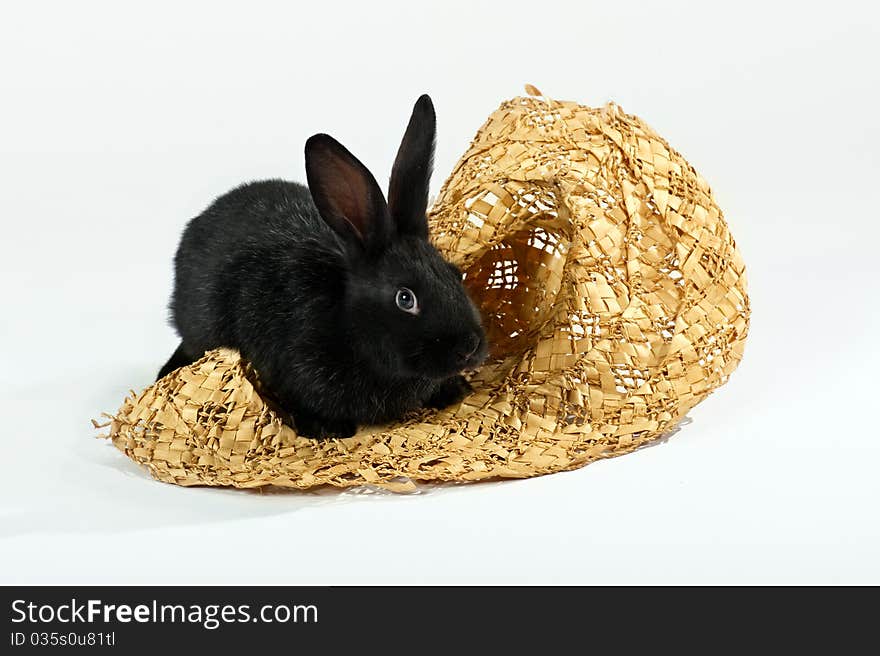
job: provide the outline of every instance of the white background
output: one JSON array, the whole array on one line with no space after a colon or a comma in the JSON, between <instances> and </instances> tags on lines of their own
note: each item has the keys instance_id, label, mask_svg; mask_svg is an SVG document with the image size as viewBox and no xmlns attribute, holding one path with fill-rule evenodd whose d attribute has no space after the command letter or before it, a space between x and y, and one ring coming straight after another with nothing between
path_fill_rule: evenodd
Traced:
<instances>
[{"instance_id":1,"label":"white background","mask_svg":"<svg viewBox=\"0 0 880 656\"><path fill-rule=\"evenodd\" d=\"M421 3L204 3L10 3L0 14L0 215L2 223L2 366L0 370L0 581L31 583L880 583L880 432L878 428L878 151L878 17L872 3L717 3L553 2L446 2L433 6ZM611 99L650 122L709 179L747 261L754 318L744 361L729 383L691 413L691 422L664 444L576 471L529 480L456 486L421 486L421 494L402 496L367 491L261 492L178 488L153 481L111 446L95 439L88 419L118 408L128 389L147 386L178 341L166 322L172 258L182 227L217 195L245 180L275 176L304 180L302 145L312 132L330 131L362 158L384 185L414 98L430 91L439 115L435 191L486 116L529 81L550 96L596 105Z\"/></svg>"}]
</instances>

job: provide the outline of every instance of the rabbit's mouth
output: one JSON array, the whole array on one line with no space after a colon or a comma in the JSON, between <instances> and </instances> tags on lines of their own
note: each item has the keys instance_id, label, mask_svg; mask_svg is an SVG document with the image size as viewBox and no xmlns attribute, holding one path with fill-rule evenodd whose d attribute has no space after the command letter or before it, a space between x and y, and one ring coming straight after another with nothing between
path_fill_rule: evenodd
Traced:
<instances>
[{"instance_id":1,"label":"rabbit's mouth","mask_svg":"<svg viewBox=\"0 0 880 656\"><path fill-rule=\"evenodd\" d=\"M487 341L484 336L480 336L478 344L467 357L460 368L460 373L475 371L483 364L487 357L489 350Z\"/></svg>"},{"instance_id":2,"label":"rabbit's mouth","mask_svg":"<svg viewBox=\"0 0 880 656\"><path fill-rule=\"evenodd\" d=\"M447 356L442 359L429 362L424 360L420 361L411 373L418 376L439 381L459 374L476 371L485 360L486 354L486 349L483 345L479 351L462 360L459 359L451 360Z\"/></svg>"},{"instance_id":3,"label":"rabbit's mouth","mask_svg":"<svg viewBox=\"0 0 880 656\"><path fill-rule=\"evenodd\" d=\"M447 370L441 373L443 377L476 370L486 359L488 352L487 342L482 330L477 329L459 338L444 354L448 366L442 368Z\"/></svg>"}]
</instances>

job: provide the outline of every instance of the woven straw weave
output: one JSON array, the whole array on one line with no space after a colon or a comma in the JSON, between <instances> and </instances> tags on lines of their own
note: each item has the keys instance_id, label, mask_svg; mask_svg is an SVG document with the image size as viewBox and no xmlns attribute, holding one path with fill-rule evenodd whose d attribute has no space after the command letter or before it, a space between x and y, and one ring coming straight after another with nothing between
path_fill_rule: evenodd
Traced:
<instances>
[{"instance_id":1,"label":"woven straw weave","mask_svg":"<svg viewBox=\"0 0 880 656\"><path fill-rule=\"evenodd\" d=\"M413 480L475 480L493 477L527 477L580 467L594 460L627 453L669 431L687 411L725 381L741 359L749 318L743 262L707 184L692 167L645 123L612 104L596 109L537 96L510 99L489 117L443 187L431 212L432 233L439 248L465 271L465 281L483 312L492 349L490 360L471 380L475 390L460 405L441 411L421 411L394 425L365 428L351 439L318 441L298 437L261 399L253 384L255 377L237 353L221 348L127 399L109 424L112 442L159 480L183 485L290 486L377 484L401 491L414 488Z\"/></svg>"}]
</instances>

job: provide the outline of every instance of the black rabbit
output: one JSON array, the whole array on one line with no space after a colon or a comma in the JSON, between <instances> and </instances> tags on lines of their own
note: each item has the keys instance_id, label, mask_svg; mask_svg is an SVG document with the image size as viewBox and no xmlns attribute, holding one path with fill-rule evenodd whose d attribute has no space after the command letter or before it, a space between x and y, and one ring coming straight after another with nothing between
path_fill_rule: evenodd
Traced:
<instances>
[{"instance_id":1,"label":"black rabbit","mask_svg":"<svg viewBox=\"0 0 880 656\"><path fill-rule=\"evenodd\" d=\"M255 367L262 385L302 436L319 438L352 436L361 424L387 423L418 407L444 407L460 400L470 387L460 373L481 364L488 351L479 313L465 291L460 271L442 257L429 241L426 212L435 138L435 113L430 97L423 95L416 103L393 166L387 203L379 186L365 166L332 137L319 133L306 141L305 152L308 186L276 180L248 183L217 199L204 213L188 222L175 258L175 283L171 304L172 322L183 340L158 377L200 358L206 350L222 346L236 348Z\"/></svg>"}]
</instances>

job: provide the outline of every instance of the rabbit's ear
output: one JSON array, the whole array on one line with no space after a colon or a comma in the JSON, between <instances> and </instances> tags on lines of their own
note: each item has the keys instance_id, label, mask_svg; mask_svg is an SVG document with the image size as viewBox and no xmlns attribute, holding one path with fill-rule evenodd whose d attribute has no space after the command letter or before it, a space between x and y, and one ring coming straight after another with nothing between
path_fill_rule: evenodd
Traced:
<instances>
[{"instance_id":1,"label":"rabbit's ear","mask_svg":"<svg viewBox=\"0 0 880 656\"><path fill-rule=\"evenodd\" d=\"M429 95L422 95L416 102L407 128L393 166L389 188L389 209L398 233L425 237L429 236L426 215L430 179L432 173L436 126L436 119L433 105Z\"/></svg>"},{"instance_id":2,"label":"rabbit's ear","mask_svg":"<svg viewBox=\"0 0 880 656\"><path fill-rule=\"evenodd\" d=\"M384 196L374 177L361 162L336 140L325 134L317 134L308 139L305 146L306 170L308 185L314 201L323 219L350 244L356 244L369 251L378 248L387 241L390 231L390 217Z\"/></svg>"}]
</instances>

